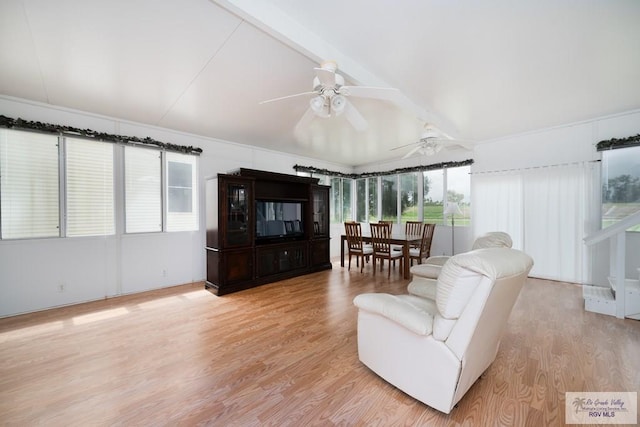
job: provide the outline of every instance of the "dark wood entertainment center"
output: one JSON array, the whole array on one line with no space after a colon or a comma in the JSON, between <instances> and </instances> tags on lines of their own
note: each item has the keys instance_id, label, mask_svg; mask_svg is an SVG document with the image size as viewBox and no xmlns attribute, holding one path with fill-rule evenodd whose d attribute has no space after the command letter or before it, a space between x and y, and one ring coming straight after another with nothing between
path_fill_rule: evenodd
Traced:
<instances>
[{"instance_id":1,"label":"dark wood entertainment center","mask_svg":"<svg viewBox=\"0 0 640 427\"><path fill-rule=\"evenodd\" d=\"M331 268L330 257L329 216L329 187L318 184L318 178L304 177L242 168L234 173L218 175L206 181L206 242L207 276L205 288L218 296L297 276Z\"/></svg>"}]
</instances>

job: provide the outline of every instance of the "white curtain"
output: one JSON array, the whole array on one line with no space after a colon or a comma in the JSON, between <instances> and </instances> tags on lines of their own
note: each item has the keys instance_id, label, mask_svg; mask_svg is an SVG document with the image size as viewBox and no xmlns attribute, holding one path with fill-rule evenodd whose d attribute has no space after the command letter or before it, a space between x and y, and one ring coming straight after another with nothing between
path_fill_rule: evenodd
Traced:
<instances>
[{"instance_id":1,"label":"white curtain","mask_svg":"<svg viewBox=\"0 0 640 427\"><path fill-rule=\"evenodd\" d=\"M531 275L536 277L584 284L590 280L588 264L589 257L583 238L593 231L597 220L594 207L598 204L598 183L596 167L592 162L578 164L553 166L501 173L480 174L472 176L474 216L474 236L489 231L496 230L508 232L514 240L514 247L527 253L535 260Z\"/></svg>"},{"instance_id":2,"label":"white curtain","mask_svg":"<svg viewBox=\"0 0 640 427\"><path fill-rule=\"evenodd\" d=\"M519 172L506 172L503 173L472 175L471 183L472 207L472 226L474 236L479 236L491 231L502 231L508 233L513 241L513 248L523 250L523 211L522 178Z\"/></svg>"}]
</instances>

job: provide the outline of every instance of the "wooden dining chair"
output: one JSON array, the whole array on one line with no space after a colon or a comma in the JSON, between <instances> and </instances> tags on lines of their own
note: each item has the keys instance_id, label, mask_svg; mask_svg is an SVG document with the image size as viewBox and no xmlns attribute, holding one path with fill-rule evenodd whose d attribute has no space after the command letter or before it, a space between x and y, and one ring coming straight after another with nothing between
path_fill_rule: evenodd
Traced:
<instances>
[{"instance_id":1,"label":"wooden dining chair","mask_svg":"<svg viewBox=\"0 0 640 427\"><path fill-rule=\"evenodd\" d=\"M433 236L435 228L435 224L426 223L423 227L422 233L422 237L419 246L414 248L409 248L409 257L411 265L413 265L413 261L417 260L418 264L422 264L422 259L428 258L430 255L430 250Z\"/></svg>"},{"instance_id":2,"label":"wooden dining chair","mask_svg":"<svg viewBox=\"0 0 640 427\"><path fill-rule=\"evenodd\" d=\"M378 223L381 224L385 224L389 225L390 229L390 233L392 232L392 228L393 228L394 221L390 220L379 220Z\"/></svg>"},{"instance_id":3,"label":"wooden dining chair","mask_svg":"<svg viewBox=\"0 0 640 427\"><path fill-rule=\"evenodd\" d=\"M422 235L424 223L420 221L406 221L405 226L405 234L408 235Z\"/></svg>"},{"instance_id":4,"label":"wooden dining chair","mask_svg":"<svg viewBox=\"0 0 640 427\"><path fill-rule=\"evenodd\" d=\"M420 221L405 221L405 234L408 236L422 236L423 232L424 223ZM420 246L417 244L413 244L409 247L416 248Z\"/></svg>"},{"instance_id":5,"label":"wooden dining chair","mask_svg":"<svg viewBox=\"0 0 640 427\"><path fill-rule=\"evenodd\" d=\"M376 260L380 259L380 271L382 271L384 262L385 259L389 261L388 278L390 274L392 262L395 264L395 259L400 260L399 267L402 272L404 255L402 251L397 251L393 250L390 242L391 236L391 227L389 224L381 223L370 223L373 248L373 262L374 276L376 271Z\"/></svg>"},{"instance_id":6,"label":"wooden dining chair","mask_svg":"<svg viewBox=\"0 0 640 427\"><path fill-rule=\"evenodd\" d=\"M390 233L392 233L394 222L395 221L389 220L379 220L378 223L381 224L388 224L390 228ZM401 251L403 250L403 246L401 245L392 244L391 246L392 250ZM395 266L395 258L393 261L393 265Z\"/></svg>"},{"instance_id":7,"label":"wooden dining chair","mask_svg":"<svg viewBox=\"0 0 640 427\"><path fill-rule=\"evenodd\" d=\"M348 263L348 270L350 270L352 256L356 255L356 265L359 267L362 274L365 262L365 258L368 262L370 256L373 254L373 249L372 245L364 244L362 237L361 224L357 222L345 222L344 224L348 247L349 248L348 255L349 256Z\"/></svg>"}]
</instances>

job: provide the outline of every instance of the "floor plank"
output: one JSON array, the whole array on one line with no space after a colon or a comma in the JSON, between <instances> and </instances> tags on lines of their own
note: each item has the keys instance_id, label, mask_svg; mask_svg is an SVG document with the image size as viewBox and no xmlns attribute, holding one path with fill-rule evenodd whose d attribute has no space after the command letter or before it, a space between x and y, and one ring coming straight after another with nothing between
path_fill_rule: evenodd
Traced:
<instances>
[{"instance_id":1,"label":"floor plank","mask_svg":"<svg viewBox=\"0 0 640 427\"><path fill-rule=\"evenodd\" d=\"M150 425L413 425L455 426L472 425L564 425L565 391L640 391L640 321L623 320L584 311L579 286L529 278L512 312L497 358L448 416L416 401L383 381L360 363L357 356L355 295L366 292L403 293L407 284L396 269L388 280L385 274L373 276L369 264L362 275L358 269L347 270L335 263L333 269L220 297L203 290L203 283L192 284L14 317L0 319L0 424L21 426Z\"/></svg>"}]
</instances>

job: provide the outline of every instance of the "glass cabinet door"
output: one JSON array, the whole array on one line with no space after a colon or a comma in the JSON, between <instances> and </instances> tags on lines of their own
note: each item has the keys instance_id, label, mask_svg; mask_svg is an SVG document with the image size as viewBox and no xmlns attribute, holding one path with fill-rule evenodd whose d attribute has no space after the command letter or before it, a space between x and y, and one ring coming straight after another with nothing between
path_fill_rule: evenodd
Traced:
<instances>
[{"instance_id":1,"label":"glass cabinet door","mask_svg":"<svg viewBox=\"0 0 640 427\"><path fill-rule=\"evenodd\" d=\"M251 213L249 209L251 197L249 183L237 182L228 182L226 185L226 229L225 234L226 246L247 246L251 245L252 241L250 222L250 217Z\"/></svg>"},{"instance_id":2,"label":"glass cabinet door","mask_svg":"<svg viewBox=\"0 0 640 427\"><path fill-rule=\"evenodd\" d=\"M327 237L329 234L329 187L315 187L313 190L313 237Z\"/></svg>"}]
</instances>

